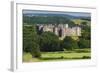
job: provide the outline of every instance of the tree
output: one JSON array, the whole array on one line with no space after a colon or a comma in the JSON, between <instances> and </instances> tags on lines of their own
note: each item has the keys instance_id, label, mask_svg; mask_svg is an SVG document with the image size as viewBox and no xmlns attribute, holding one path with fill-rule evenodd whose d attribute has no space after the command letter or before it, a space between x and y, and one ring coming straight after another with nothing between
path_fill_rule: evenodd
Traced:
<instances>
[{"instance_id":1,"label":"tree","mask_svg":"<svg viewBox=\"0 0 100 73\"><path fill-rule=\"evenodd\" d=\"M41 56L40 47L39 49L39 44L38 44L34 42L33 41L32 46L30 53L31 53L33 58L34 57L40 58Z\"/></svg>"},{"instance_id":2,"label":"tree","mask_svg":"<svg viewBox=\"0 0 100 73\"><path fill-rule=\"evenodd\" d=\"M80 23L83 25L87 25L87 22L83 21L85 22Z\"/></svg>"},{"instance_id":3,"label":"tree","mask_svg":"<svg viewBox=\"0 0 100 73\"><path fill-rule=\"evenodd\" d=\"M82 28L82 32L80 37L79 38L78 44L80 48L90 48L91 46L91 27L87 25L84 23L84 26Z\"/></svg>"},{"instance_id":4,"label":"tree","mask_svg":"<svg viewBox=\"0 0 100 73\"><path fill-rule=\"evenodd\" d=\"M51 15L47 15L41 16L43 15L36 16L32 16L32 17L24 15L23 16L23 22L29 24L57 24L55 25L62 24L67 24L65 23L70 24L69 27L75 26L75 23L73 21L72 22L70 18L63 16L57 16Z\"/></svg>"},{"instance_id":5,"label":"tree","mask_svg":"<svg viewBox=\"0 0 100 73\"><path fill-rule=\"evenodd\" d=\"M57 51L62 51L64 49L60 48L60 44L59 37L54 34L55 33L49 32L43 32L41 35L40 41L40 45L41 51L50 51L48 52L54 51L52 52Z\"/></svg>"},{"instance_id":6,"label":"tree","mask_svg":"<svg viewBox=\"0 0 100 73\"><path fill-rule=\"evenodd\" d=\"M82 28L82 34L81 32L82 36L79 38L81 38L89 40L91 39L91 30L90 26L86 26Z\"/></svg>"},{"instance_id":7,"label":"tree","mask_svg":"<svg viewBox=\"0 0 100 73\"><path fill-rule=\"evenodd\" d=\"M66 36L63 41L62 44L63 42L63 48L67 50L77 49L78 47L77 41L73 39L69 36Z\"/></svg>"},{"instance_id":8,"label":"tree","mask_svg":"<svg viewBox=\"0 0 100 73\"><path fill-rule=\"evenodd\" d=\"M40 55L40 51L38 43L39 43L38 39L38 35L37 35L35 26L29 25L24 25L23 28L23 51L26 52L30 52L31 53L33 57L39 57Z\"/></svg>"},{"instance_id":9,"label":"tree","mask_svg":"<svg viewBox=\"0 0 100 73\"><path fill-rule=\"evenodd\" d=\"M80 48L90 48L91 46L91 41L89 40L85 40L87 39L80 38L78 44Z\"/></svg>"}]
</instances>

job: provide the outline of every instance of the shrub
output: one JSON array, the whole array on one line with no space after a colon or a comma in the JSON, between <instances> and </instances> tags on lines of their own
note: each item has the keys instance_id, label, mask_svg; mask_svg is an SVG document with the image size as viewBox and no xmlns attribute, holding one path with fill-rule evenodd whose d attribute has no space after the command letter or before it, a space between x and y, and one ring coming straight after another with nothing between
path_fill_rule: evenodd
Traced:
<instances>
[{"instance_id":1,"label":"shrub","mask_svg":"<svg viewBox=\"0 0 100 73\"><path fill-rule=\"evenodd\" d=\"M64 56L59 57L62 59L64 59Z\"/></svg>"}]
</instances>

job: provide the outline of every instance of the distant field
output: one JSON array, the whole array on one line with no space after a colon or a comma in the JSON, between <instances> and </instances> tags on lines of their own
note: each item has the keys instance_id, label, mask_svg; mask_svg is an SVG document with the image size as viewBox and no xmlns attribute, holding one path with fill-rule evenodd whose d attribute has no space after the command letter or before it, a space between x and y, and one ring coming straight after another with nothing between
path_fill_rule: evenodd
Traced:
<instances>
[{"instance_id":1,"label":"distant field","mask_svg":"<svg viewBox=\"0 0 100 73\"><path fill-rule=\"evenodd\" d=\"M82 22L86 22L90 25L91 24L90 21L79 19L73 19L72 21L76 24L81 24Z\"/></svg>"},{"instance_id":2,"label":"distant field","mask_svg":"<svg viewBox=\"0 0 100 73\"><path fill-rule=\"evenodd\" d=\"M90 59L91 58L91 54L89 49L84 50L80 50L76 49L77 50L71 51L57 52L42 52L41 55L42 53L41 58L32 58L32 55L29 53L24 53L23 56L23 62L35 62L48 61L53 61L57 60L55 61L64 60L69 60L82 59Z\"/></svg>"}]
</instances>

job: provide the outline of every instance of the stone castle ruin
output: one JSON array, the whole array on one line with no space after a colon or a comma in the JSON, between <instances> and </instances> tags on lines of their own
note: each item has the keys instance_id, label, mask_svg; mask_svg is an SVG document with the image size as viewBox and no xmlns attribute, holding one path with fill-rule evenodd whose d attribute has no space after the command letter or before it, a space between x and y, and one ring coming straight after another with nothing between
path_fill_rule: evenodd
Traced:
<instances>
[{"instance_id":1,"label":"stone castle ruin","mask_svg":"<svg viewBox=\"0 0 100 73\"><path fill-rule=\"evenodd\" d=\"M38 31L45 32L47 31L55 33L56 35L63 39L64 38L67 36L81 36L81 27L77 26L71 27L68 26L68 24L62 24L56 25L50 24L44 25L46 24L37 24Z\"/></svg>"}]
</instances>

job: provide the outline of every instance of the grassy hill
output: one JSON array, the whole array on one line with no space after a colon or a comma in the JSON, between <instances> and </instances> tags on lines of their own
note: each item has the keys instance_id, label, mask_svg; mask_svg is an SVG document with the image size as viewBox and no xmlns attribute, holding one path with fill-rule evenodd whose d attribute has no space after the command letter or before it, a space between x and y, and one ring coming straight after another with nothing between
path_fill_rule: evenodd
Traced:
<instances>
[{"instance_id":1,"label":"grassy hill","mask_svg":"<svg viewBox=\"0 0 100 73\"><path fill-rule=\"evenodd\" d=\"M72 20L75 24L79 24L79 25L83 22L87 22L88 26L89 24L90 26L91 22L87 20L77 19L72 19Z\"/></svg>"}]
</instances>

